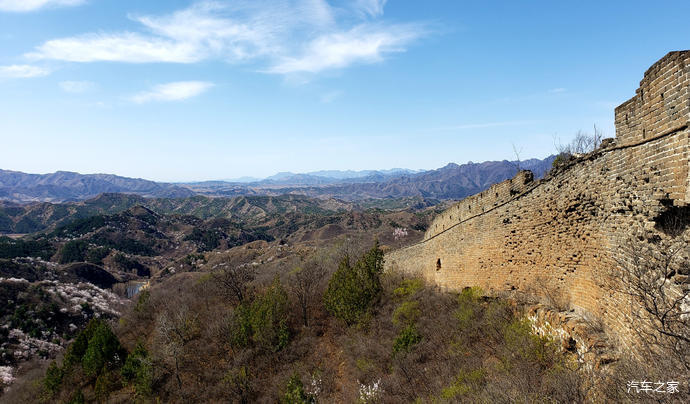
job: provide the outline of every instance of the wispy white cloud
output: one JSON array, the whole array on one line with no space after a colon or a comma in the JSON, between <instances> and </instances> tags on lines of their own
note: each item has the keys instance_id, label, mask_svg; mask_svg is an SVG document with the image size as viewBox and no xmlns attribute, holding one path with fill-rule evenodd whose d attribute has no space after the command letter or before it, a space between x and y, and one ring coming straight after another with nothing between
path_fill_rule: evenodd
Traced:
<instances>
[{"instance_id":1,"label":"wispy white cloud","mask_svg":"<svg viewBox=\"0 0 690 404\"><path fill-rule=\"evenodd\" d=\"M66 92L71 93L84 93L92 90L96 87L95 83L88 81L63 81L58 83L61 89Z\"/></svg>"},{"instance_id":2,"label":"wispy white cloud","mask_svg":"<svg viewBox=\"0 0 690 404\"><path fill-rule=\"evenodd\" d=\"M553 88L548 90L548 93L552 94L563 93L567 91L567 89L565 88Z\"/></svg>"},{"instance_id":3,"label":"wispy white cloud","mask_svg":"<svg viewBox=\"0 0 690 404\"><path fill-rule=\"evenodd\" d=\"M155 86L152 90L137 94L130 98L133 103L141 104L151 102L160 102L179 101L191 98L199 95L205 92L213 86L213 83L200 81L184 81L182 82L174 82Z\"/></svg>"},{"instance_id":4,"label":"wispy white cloud","mask_svg":"<svg viewBox=\"0 0 690 404\"><path fill-rule=\"evenodd\" d=\"M0 78L29 78L48 76L51 72L50 70L42 67L30 65L11 65L7 66L0 66Z\"/></svg>"},{"instance_id":5,"label":"wispy white cloud","mask_svg":"<svg viewBox=\"0 0 690 404\"><path fill-rule=\"evenodd\" d=\"M357 0L353 3L356 9L371 16L375 17L379 16L383 14L385 5L387 2L387 0Z\"/></svg>"},{"instance_id":6,"label":"wispy white cloud","mask_svg":"<svg viewBox=\"0 0 690 404\"><path fill-rule=\"evenodd\" d=\"M17 12L26 12L38 10L42 8L56 6L74 6L82 4L86 2L86 0L0 0L0 11Z\"/></svg>"},{"instance_id":7,"label":"wispy white cloud","mask_svg":"<svg viewBox=\"0 0 690 404\"><path fill-rule=\"evenodd\" d=\"M125 33L121 34L91 34L75 37L51 40L46 42L38 48L36 52L26 55L32 59L50 59L74 62L97 62L101 61L139 63L163 62L186 63L196 62L202 59L197 49L190 44L177 42L160 38L149 37L134 33Z\"/></svg>"},{"instance_id":8,"label":"wispy white cloud","mask_svg":"<svg viewBox=\"0 0 690 404\"><path fill-rule=\"evenodd\" d=\"M383 61L385 54L405 51L407 45L419 36L421 30L413 26L389 26L384 28L361 25L348 31L324 35L317 38L307 44L301 55L294 57L285 57L267 71L274 73L286 74L291 73L318 73L324 70L331 69L343 68L356 63L371 63Z\"/></svg>"},{"instance_id":9,"label":"wispy white cloud","mask_svg":"<svg viewBox=\"0 0 690 404\"><path fill-rule=\"evenodd\" d=\"M209 1L199 2L186 9L162 16L129 16L142 26L138 32L94 33L48 40L26 56L35 60L48 59L74 62L179 63L194 63L206 60L223 60L233 63L259 63L261 71L280 74L315 73L330 69L341 69L357 63L372 63L382 61L388 54L405 51L409 43L425 34L423 24L388 24L378 21L361 21L353 23L351 18L338 18L344 10L331 7L325 0L257 0L231 2ZM386 1L368 0L360 3L356 9L373 17L381 16Z\"/></svg>"}]
</instances>

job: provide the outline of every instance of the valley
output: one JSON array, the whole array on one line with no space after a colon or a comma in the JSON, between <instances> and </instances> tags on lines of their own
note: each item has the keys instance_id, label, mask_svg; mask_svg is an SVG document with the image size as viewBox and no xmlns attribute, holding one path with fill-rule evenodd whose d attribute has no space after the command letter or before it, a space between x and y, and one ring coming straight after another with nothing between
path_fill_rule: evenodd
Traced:
<instances>
[{"instance_id":1,"label":"valley","mask_svg":"<svg viewBox=\"0 0 690 404\"><path fill-rule=\"evenodd\" d=\"M95 199L76 204L45 204L25 206L23 211L15 205L8 210L14 220L39 224L44 231L22 236L0 237L0 289L9 304L1 317L4 331L2 335L0 365L17 377L28 364L56 357L92 318L110 319L119 317L128 300L136 299L142 290L156 289L162 284L188 273L211 273L220 263L272 268L266 273L273 273L297 256L367 234L371 242L375 236L392 248L420 238L435 211L435 205L416 201L414 208L383 210L379 208L357 208L349 203L290 195L281 197L242 197L231 199L199 197L172 200L144 198L119 194L104 194ZM405 236L399 239L393 232L405 227ZM410 201L399 200L404 205Z\"/></svg>"},{"instance_id":2,"label":"valley","mask_svg":"<svg viewBox=\"0 0 690 404\"><path fill-rule=\"evenodd\" d=\"M177 1L0 0L0 404L319 403L387 404L516 403L690 403L690 117L690 52L687 48L688 0L660 2L442 2L367 0L181 0Z\"/></svg>"}]
</instances>

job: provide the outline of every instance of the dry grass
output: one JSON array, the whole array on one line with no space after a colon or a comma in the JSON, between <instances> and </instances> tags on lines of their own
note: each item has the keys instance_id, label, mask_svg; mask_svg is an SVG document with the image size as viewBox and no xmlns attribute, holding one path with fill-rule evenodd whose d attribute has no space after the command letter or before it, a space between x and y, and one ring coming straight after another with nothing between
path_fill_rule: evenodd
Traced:
<instances>
[{"instance_id":1,"label":"dry grass","mask_svg":"<svg viewBox=\"0 0 690 404\"><path fill-rule=\"evenodd\" d=\"M366 241L334 243L320 248L302 249L302 255L293 255L257 267L257 275L247 290L246 300L250 302L263 294L275 274L281 275L286 290L290 291L287 323L290 334L288 345L274 352L251 343L243 346L233 345L233 319L238 309L237 302L226 298L209 266L222 264L220 256L211 258L205 268L210 271L175 274L142 294L123 315L114 330L130 353L139 342L149 351L154 369L151 400L166 402L277 402L284 396L288 381L296 373L307 391L320 402L412 402L416 400L442 402L472 401L495 402L534 401L579 402L585 396L579 375L568 366L568 361L549 341L533 336L508 305L500 299L487 299L464 293L460 295L443 292L420 281L404 279L396 275L385 275L382 280L383 294L364 321L350 328L328 315L321 299L326 282L311 282L316 275L329 279L342 255L358 256L371 245ZM111 401L134 399L130 387L111 392ZM317 268L305 282L294 275L295 267ZM226 261L227 265L241 265L257 257L243 254L236 262ZM60 397L68 397L75 392L68 389ZM91 397L88 387L84 394Z\"/></svg>"}]
</instances>

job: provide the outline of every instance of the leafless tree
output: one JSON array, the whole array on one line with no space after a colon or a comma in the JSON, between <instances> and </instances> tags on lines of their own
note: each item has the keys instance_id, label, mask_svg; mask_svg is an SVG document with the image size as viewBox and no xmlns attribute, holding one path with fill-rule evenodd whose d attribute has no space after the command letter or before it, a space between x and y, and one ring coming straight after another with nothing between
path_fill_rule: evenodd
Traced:
<instances>
[{"instance_id":1,"label":"leafless tree","mask_svg":"<svg viewBox=\"0 0 690 404\"><path fill-rule=\"evenodd\" d=\"M521 162L520 155L522 151L522 147L518 150L517 146L513 143L512 145L513 151L515 155L516 160L515 161L516 172L520 172L521 170Z\"/></svg>"},{"instance_id":2,"label":"leafless tree","mask_svg":"<svg viewBox=\"0 0 690 404\"><path fill-rule=\"evenodd\" d=\"M646 363L655 365L661 372L690 372L690 285L687 278L690 273L690 244L677 232L662 236L657 235L648 240L644 237L632 237L626 241L622 247L627 252L626 257L618 260L618 268L610 271L609 282L610 288L630 298L632 320L635 322L634 328L640 338L643 350L639 352Z\"/></svg>"},{"instance_id":3,"label":"leafless tree","mask_svg":"<svg viewBox=\"0 0 690 404\"><path fill-rule=\"evenodd\" d=\"M570 310L571 306L570 298L564 290L556 285L546 277L542 275L539 275L534 278L534 287L530 288L530 292L535 296L541 296L543 299L545 304L551 308L561 311L566 311Z\"/></svg>"},{"instance_id":4,"label":"leafless tree","mask_svg":"<svg viewBox=\"0 0 690 404\"><path fill-rule=\"evenodd\" d=\"M360 237L352 237L348 236L329 251L323 252L322 257L329 262L333 269L337 268L338 263L347 257L352 262L354 262L368 250L371 246L370 241Z\"/></svg>"},{"instance_id":5,"label":"leafless tree","mask_svg":"<svg viewBox=\"0 0 690 404\"><path fill-rule=\"evenodd\" d=\"M327 271L325 267L325 263L321 256L316 256L305 261L291 272L289 276L289 289L295 297L301 310L302 320L305 327L309 325L309 313L314 304L318 301L322 293L321 286L324 285Z\"/></svg>"},{"instance_id":6,"label":"leafless tree","mask_svg":"<svg viewBox=\"0 0 690 404\"><path fill-rule=\"evenodd\" d=\"M190 310L185 305L176 309L174 313L165 312L158 317L157 326L157 335L160 343L161 351L167 360L173 363L174 369L174 373L179 389L182 390L182 381L180 375L184 360L186 355L188 355L187 348L188 344L200 337L200 325L198 319L198 314Z\"/></svg>"},{"instance_id":7,"label":"leafless tree","mask_svg":"<svg viewBox=\"0 0 690 404\"><path fill-rule=\"evenodd\" d=\"M219 271L214 272L214 277L222 295L239 303L243 302L247 295L250 284L255 278L256 274L256 269L249 264L244 264L236 266L229 263L223 263Z\"/></svg>"},{"instance_id":8,"label":"leafless tree","mask_svg":"<svg viewBox=\"0 0 690 404\"><path fill-rule=\"evenodd\" d=\"M600 146L603 139L603 132L594 124L594 130L592 134L582 131L578 131L573 139L570 143L563 145L560 140L556 141L554 138L554 144L559 155L576 155L585 154L594 151Z\"/></svg>"}]
</instances>

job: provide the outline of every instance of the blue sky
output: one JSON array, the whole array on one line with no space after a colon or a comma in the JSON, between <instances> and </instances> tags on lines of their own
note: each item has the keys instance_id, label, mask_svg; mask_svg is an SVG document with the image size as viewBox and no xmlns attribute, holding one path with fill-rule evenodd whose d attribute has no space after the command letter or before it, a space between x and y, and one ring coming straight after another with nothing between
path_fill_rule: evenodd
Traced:
<instances>
[{"instance_id":1,"label":"blue sky","mask_svg":"<svg viewBox=\"0 0 690 404\"><path fill-rule=\"evenodd\" d=\"M689 1L581 1L577 2L523 1L471 2L467 1L295 0L190 1L186 0L0 0L0 168L36 173L66 170L87 173L101 172L166 181L182 181L271 175L279 171L305 172L324 169L436 168L454 162L514 159L513 144L523 158L544 157L554 152L554 137L566 143L579 130L590 130L596 123L608 138L614 135L613 108L632 96L646 68L669 51L690 48L690 33L687 28Z\"/></svg>"}]
</instances>

